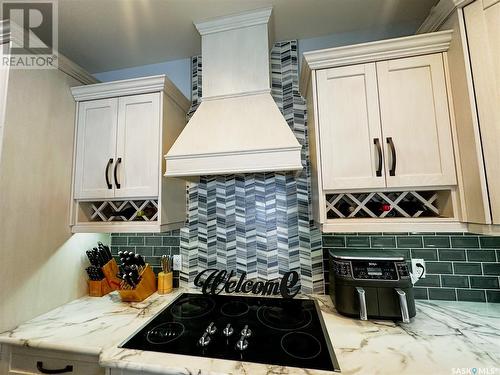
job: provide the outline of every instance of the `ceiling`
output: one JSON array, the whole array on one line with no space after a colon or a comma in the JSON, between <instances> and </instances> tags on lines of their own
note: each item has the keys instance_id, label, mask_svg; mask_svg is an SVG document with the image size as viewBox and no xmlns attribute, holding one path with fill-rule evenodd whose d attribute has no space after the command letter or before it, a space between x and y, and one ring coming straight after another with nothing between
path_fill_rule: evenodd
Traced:
<instances>
[{"instance_id":1,"label":"ceiling","mask_svg":"<svg viewBox=\"0 0 500 375\"><path fill-rule=\"evenodd\" d=\"M59 48L61 52L92 73L148 64L189 57L200 53L200 37L193 25L193 21L273 5L275 40L303 39L336 33L375 29L408 23L418 25L423 21L437 0L61 0L59 4Z\"/></svg>"}]
</instances>

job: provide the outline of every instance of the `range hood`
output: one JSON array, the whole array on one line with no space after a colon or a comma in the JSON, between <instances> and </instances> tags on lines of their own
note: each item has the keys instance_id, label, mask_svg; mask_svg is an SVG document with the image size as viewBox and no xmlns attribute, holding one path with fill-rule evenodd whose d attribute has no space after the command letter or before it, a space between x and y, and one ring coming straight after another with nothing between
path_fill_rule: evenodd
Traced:
<instances>
[{"instance_id":1,"label":"range hood","mask_svg":"<svg viewBox=\"0 0 500 375\"><path fill-rule=\"evenodd\" d=\"M271 95L270 82L269 53L271 40L268 27L272 11L272 7L196 23L194 24L202 37L202 62L203 66L202 85L203 98L200 105L166 155L166 177L192 177L204 175L211 175L277 171L275 172L302 170L301 157L301 147L281 113Z\"/></svg>"}]
</instances>

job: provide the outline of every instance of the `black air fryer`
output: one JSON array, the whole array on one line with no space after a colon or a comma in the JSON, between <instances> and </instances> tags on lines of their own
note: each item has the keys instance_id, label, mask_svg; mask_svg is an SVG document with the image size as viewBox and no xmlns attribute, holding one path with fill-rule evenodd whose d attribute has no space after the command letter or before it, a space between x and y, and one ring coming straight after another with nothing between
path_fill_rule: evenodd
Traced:
<instances>
[{"instance_id":1,"label":"black air fryer","mask_svg":"<svg viewBox=\"0 0 500 375\"><path fill-rule=\"evenodd\" d=\"M331 250L329 264L330 284L330 295L337 311L344 315L365 320L369 318L382 319L401 320L406 323L416 314L413 289L409 271L404 257L389 254L377 251L339 251Z\"/></svg>"}]
</instances>

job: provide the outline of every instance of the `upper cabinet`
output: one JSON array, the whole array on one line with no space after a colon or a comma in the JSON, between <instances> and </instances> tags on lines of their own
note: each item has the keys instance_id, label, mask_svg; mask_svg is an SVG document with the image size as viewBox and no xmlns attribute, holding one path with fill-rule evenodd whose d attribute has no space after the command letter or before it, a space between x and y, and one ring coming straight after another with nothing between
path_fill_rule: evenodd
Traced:
<instances>
[{"instance_id":1,"label":"upper cabinet","mask_svg":"<svg viewBox=\"0 0 500 375\"><path fill-rule=\"evenodd\" d=\"M165 171L162 165L162 157L168 150L184 127L189 106L189 102L164 75L139 79L98 84L73 88L73 94L78 103L76 131L76 148L74 162L74 179L73 196L74 200L73 231L145 231L152 232L180 227L185 219L185 183L180 180L162 177Z\"/></svg>"},{"instance_id":2,"label":"upper cabinet","mask_svg":"<svg viewBox=\"0 0 500 375\"><path fill-rule=\"evenodd\" d=\"M457 180L453 139L453 124L450 112L451 99L448 95L445 56L451 37L450 31L430 35L408 37L305 53L301 79L301 93L307 98L311 155L314 217L324 231L359 231L361 222L344 219L364 219L365 229L379 232L385 224L388 230L436 230L436 222L444 230L459 229L456 186Z\"/></svg>"}]
</instances>

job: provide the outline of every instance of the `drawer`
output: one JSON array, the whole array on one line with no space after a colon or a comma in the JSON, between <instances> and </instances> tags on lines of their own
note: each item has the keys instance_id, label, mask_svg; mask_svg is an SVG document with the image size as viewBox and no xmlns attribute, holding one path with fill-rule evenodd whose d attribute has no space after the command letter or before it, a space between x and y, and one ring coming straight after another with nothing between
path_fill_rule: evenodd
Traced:
<instances>
[{"instance_id":1,"label":"drawer","mask_svg":"<svg viewBox=\"0 0 500 375\"><path fill-rule=\"evenodd\" d=\"M68 353L57 351L49 351L25 348L21 348L11 347L9 359L9 375L20 374L26 375L33 374L55 373L53 372L45 372L42 370L61 370L60 374L81 375L104 375L105 370L99 366L97 357ZM38 369L40 363L42 371Z\"/></svg>"}]
</instances>

